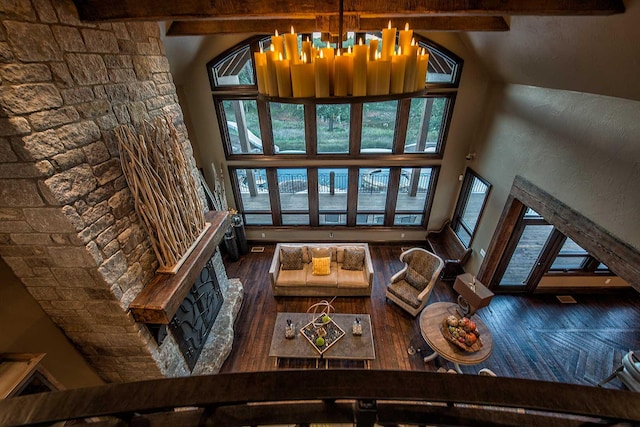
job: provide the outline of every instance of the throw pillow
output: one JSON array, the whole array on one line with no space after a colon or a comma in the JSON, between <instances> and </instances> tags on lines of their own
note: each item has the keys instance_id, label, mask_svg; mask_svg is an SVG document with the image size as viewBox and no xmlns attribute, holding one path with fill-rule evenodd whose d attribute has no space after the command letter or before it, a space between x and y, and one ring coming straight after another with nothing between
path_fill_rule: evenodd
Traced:
<instances>
[{"instance_id":1,"label":"throw pillow","mask_svg":"<svg viewBox=\"0 0 640 427\"><path fill-rule=\"evenodd\" d=\"M312 260L312 275L330 275L330 265L331 257L314 257Z\"/></svg>"},{"instance_id":2,"label":"throw pillow","mask_svg":"<svg viewBox=\"0 0 640 427\"><path fill-rule=\"evenodd\" d=\"M321 258L326 257L331 257L331 249L328 247L311 247L310 250L311 254L311 258L315 258L317 257Z\"/></svg>"},{"instance_id":3,"label":"throw pillow","mask_svg":"<svg viewBox=\"0 0 640 427\"><path fill-rule=\"evenodd\" d=\"M404 280L417 290L422 291L425 287L427 283L427 279L417 271L409 266L406 272Z\"/></svg>"},{"instance_id":4,"label":"throw pillow","mask_svg":"<svg viewBox=\"0 0 640 427\"><path fill-rule=\"evenodd\" d=\"M344 257L342 267L342 269L347 270L362 270L365 256L364 248L356 247L350 247L344 249Z\"/></svg>"},{"instance_id":5,"label":"throw pillow","mask_svg":"<svg viewBox=\"0 0 640 427\"><path fill-rule=\"evenodd\" d=\"M300 248L288 247L290 248L281 248L281 264L283 270L300 270L303 268L302 257L302 249Z\"/></svg>"}]
</instances>

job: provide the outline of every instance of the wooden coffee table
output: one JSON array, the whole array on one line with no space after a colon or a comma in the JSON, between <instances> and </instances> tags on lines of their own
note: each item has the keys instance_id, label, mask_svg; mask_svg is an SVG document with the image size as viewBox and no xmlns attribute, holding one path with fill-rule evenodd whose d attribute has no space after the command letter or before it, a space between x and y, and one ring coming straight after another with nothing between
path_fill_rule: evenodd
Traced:
<instances>
[{"instance_id":1,"label":"wooden coffee table","mask_svg":"<svg viewBox=\"0 0 640 427\"><path fill-rule=\"evenodd\" d=\"M425 357L423 361L427 362L435 359L438 355L449 361L453 362L457 372L462 373L461 369L459 365L474 365L482 362L490 357L493 347L493 340L490 332L482 320L476 315L471 317L479 331L483 346L478 352L466 352L447 340L441 333L442 321L449 315L460 316L456 311L457 304L446 302L438 302L426 306L420 315L420 325L421 333L426 342L434 351L434 353Z\"/></svg>"},{"instance_id":2,"label":"wooden coffee table","mask_svg":"<svg viewBox=\"0 0 640 427\"><path fill-rule=\"evenodd\" d=\"M275 357L275 366L278 367L279 358L295 358L316 359L316 367L324 360L326 368L329 359L352 360L362 360L365 368L370 369L370 360L375 360L375 351L370 316L366 314L350 314L334 313L330 315L334 322L346 333L321 355L306 338L299 331L314 318L312 313L296 313L282 312L277 314L269 353L269 357ZM291 339L285 338L285 328L287 324L287 318L295 324L295 338ZM352 326L356 317L360 319L362 327L362 335L352 335Z\"/></svg>"}]
</instances>

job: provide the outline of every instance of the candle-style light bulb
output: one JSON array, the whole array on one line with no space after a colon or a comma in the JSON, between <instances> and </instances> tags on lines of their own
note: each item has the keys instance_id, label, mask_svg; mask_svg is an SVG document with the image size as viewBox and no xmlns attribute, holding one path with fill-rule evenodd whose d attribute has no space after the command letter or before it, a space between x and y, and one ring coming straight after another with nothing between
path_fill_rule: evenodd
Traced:
<instances>
[{"instance_id":1,"label":"candle-style light bulb","mask_svg":"<svg viewBox=\"0 0 640 427\"><path fill-rule=\"evenodd\" d=\"M402 49L403 48L399 47L398 46L397 55L401 55L402 53Z\"/></svg>"},{"instance_id":2,"label":"candle-style light bulb","mask_svg":"<svg viewBox=\"0 0 640 427\"><path fill-rule=\"evenodd\" d=\"M415 46L416 44L415 38L412 38L411 45L411 46Z\"/></svg>"},{"instance_id":3,"label":"candle-style light bulb","mask_svg":"<svg viewBox=\"0 0 640 427\"><path fill-rule=\"evenodd\" d=\"M351 54L352 52L352 47L350 46L348 46L348 54Z\"/></svg>"},{"instance_id":4,"label":"candle-style light bulb","mask_svg":"<svg viewBox=\"0 0 640 427\"><path fill-rule=\"evenodd\" d=\"M270 45L270 50L271 52L275 52L275 48L273 44Z\"/></svg>"},{"instance_id":5,"label":"candle-style light bulb","mask_svg":"<svg viewBox=\"0 0 640 427\"><path fill-rule=\"evenodd\" d=\"M279 53L279 60L282 61L283 59L282 53Z\"/></svg>"},{"instance_id":6,"label":"candle-style light bulb","mask_svg":"<svg viewBox=\"0 0 640 427\"><path fill-rule=\"evenodd\" d=\"M391 20L389 20L388 25L388 29L389 29L393 28L391 26Z\"/></svg>"},{"instance_id":7,"label":"candle-style light bulb","mask_svg":"<svg viewBox=\"0 0 640 427\"><path fill-rule=\"evenodd\" d=\"M291 34L294 34L294 28L295 27L291 26Z\"/></svg>"},{"instance_id":8,"label":"candle-style light bulb","mask_svg":"<svg viewBox=\"0 0 640 427\"><path fill-rule=\"evenodd\" d=\"M322 50L320 50L320 55L319 56L320 58L324 58L324 55Z\"/></svg>"},{"instance_id":9,"label":"candle-style light bulb","mask_svg":"<svg viewBox=\"0 0 640 427\"><path fill-rule=\"evenodd\" d=\"M278 37L279 36L278 31L276 28L275 32L275 36Z\"/></svg>"},{"instance_id":10,"label":"candle-style light bulb","mask_svg":"<svg viewBox=\"0 0 640 427\"><path fill-rule=\"evenodd\" d=\"M302 63L306 63L307 62L306 53L303 52L302 55Z\"/></svg>"},{"instance_id":11,"label":"candle-style light bulb","mask_svg":"<svg viewBox=\"0 0 640 427\"><path fill-rule=\"evenodd\" d=\"M264 51L263 46L260 46L260 52L261 54L265 52Z\"/></svg>"},{"instance_id":12,"label":"candle-style light bulb","mask_svg":"<svg viewBox=\"0 0 640 427\"><path fill-rule=\"evenodd\" d=\"M338 56L341 56L341 51L342 50L338 49L336 55L336 56L340 57Z\"/></svg>"},{"instance_id":13,"label":"candle-style light bulb","mask_svg":"<svg viewBox=\"0 0 640 427\"><path fill-rule=\"evenodd\" d=\"M407 23L405 23L405 31L408 31L409 29L409 24Z\"/></svg>"},{"instance_id":14,"label":"candle-style light bulb","mask_svg":"<svg viewBox=\"0 0 640 427\"><path fill-rule=\"evenodd\" d=\"M363 41L361 37L359 40L359 45L363 45Z\"/></svg>"}]
</instances>

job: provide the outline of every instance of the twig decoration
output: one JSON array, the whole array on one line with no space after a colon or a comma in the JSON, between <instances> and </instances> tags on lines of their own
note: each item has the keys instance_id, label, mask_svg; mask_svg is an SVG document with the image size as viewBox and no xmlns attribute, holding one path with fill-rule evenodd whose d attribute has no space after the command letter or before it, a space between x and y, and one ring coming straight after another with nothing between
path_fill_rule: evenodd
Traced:
<instances>
[{"instance_id":1,"label":"twig decoration","mask_svg":"<svg viewBox=\"0 0 640 427\"><path fill-rule=\"evenodd\" d=\"M123 172L134 198L135 208L149 236L161 269L167 269L175 266L198 238L205 227L204 208L198 194L195 180L181 144L178 133L169 116L155 118L154 123L145 122L142 127L142 133L136 135L129 125L118 126L116 133Z\"/></svg>"}]
</instances>

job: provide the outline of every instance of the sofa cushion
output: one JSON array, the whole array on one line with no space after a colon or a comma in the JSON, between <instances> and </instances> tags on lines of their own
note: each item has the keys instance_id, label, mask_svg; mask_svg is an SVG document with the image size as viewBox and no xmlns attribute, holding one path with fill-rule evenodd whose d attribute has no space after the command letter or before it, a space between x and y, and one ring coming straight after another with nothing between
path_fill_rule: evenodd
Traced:
<instances>
[{"instance_id":1,"label":"sofa cushion","mask_svg":"<svg viewBox=\"0 0 640 427\"><path fill-rule=\"evenodd\" d=\"M342 269L347 270L363 270L364 259L365 255L364 248L358 247L345 247L344 250Z\"/></svg>"},{"instance_id":2,"label":"sofa cushion","mask_svg":"<svg viewBox=\"0 0 640 427\"><path fill-rule=\"evenodd\" d=\"M404 280L400 280L390 285L387 288L388 291L410 306L417 309L421 306L421 301L417 298L418 294L415 288Z\"/></svg>"},{"instance_id":3,"label":"sofa cushion","mask_svg":"<svg viewBox=\"0 0 640 427\"><path fill-rule=\"evenodd\" d=\"M330 272L331 258L329 257L314 257L312 260L312 275L329 275L331 271Z\"/></svg>"},{"instance_id":4,"label":"sofa cushion","mask_svg":"<svg viewBox=\"0 0 640 427\"><path fill-rule=\"evenodd\" d=\"M280 251L280 258L283 271L284 270L302 270L303 266L302 249L301 247L282 247Z\"/></svg>"},{"instance_id":5,"label":"sofa cushion","mask_svg":"<svg viewBox=\"0 0 640 427\"><path fill-rule=\"evenodd\" d=\"M338 287L342 288L346 287L353 288L365 288L369 286L369 283L365 274L364 270L347 270L340 268L338 270Z\"/></svg>"},{"instance_id":6,"label":"sofa cushion","mask_svg":"<svg viewBox=\"0 0 640 427\"><path fill-rule=\"evenodd\" d=\"M312 274L312 268L307 269L306 279L305 281L307 286L330 286L334 287L337 286L338 269L336 263L332 262L330 265L330 274L326 275L316 275Z\"/></svg>"},{"instance_id":7,"label":"sofa cushion","mask_svg":"<svg viewBox=\"0 0 640 427\"><path fill-rule=\"evenodd\" d=\"M318 257L321 258L330 257L332 256L331 252L332 252L330 247L315 246L311 246L307 248L309 249L311 259Z\"/></svg>"},{"instance_id":8,"label":"sofa cushion","mask_svg":"<svg viewBox=\"0 0 640 427\"><path fill-rule=\"evenodd\" d=\"M298 270L286 270L280 269L276 282L276 286L280 286L284 287L291 286L300 286L305 284L307 279L307 274L309 270L309 264L304 264L302 269Z\"/></svg>"}]
</instances>

